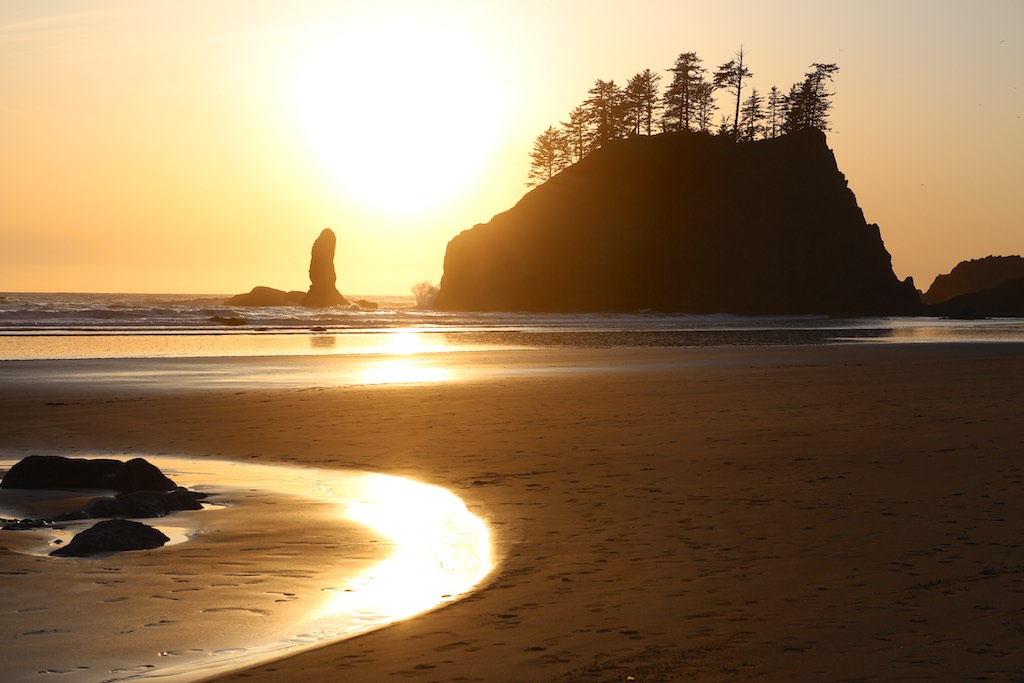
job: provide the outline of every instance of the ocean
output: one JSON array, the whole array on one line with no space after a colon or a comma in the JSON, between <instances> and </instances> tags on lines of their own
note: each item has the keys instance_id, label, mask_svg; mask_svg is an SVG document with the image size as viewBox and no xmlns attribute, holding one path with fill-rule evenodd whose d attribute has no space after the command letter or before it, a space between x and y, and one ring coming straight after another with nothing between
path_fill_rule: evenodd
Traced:
<instances>
[{"instance_id":1,"label":"ocean","mask_svg":"<svg viewBox=\"0 0 1024 683\"><path fill-rule=\"evenodd\" d=\"M0 360L324 355L329 354L378 354L510 348L588 348L827 344L875 342L904 343L1024 341L1024 318L957 320L928 317L886 317L834 318L823 316L764 317L671 315L652 312L564 314L508 313L450 313L419 309L413 296L359 296L350 298L372 302L378 307L310 309L297 306L256 308L226 306L226 295L48 293L4 293L0 295Z\"/></svg>"}]
</instances>

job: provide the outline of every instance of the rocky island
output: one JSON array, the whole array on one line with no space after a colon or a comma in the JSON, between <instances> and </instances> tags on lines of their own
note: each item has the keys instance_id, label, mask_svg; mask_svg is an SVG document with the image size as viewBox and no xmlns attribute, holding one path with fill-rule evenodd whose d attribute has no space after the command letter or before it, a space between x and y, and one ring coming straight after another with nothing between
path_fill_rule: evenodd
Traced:
<instances>
[{"instance_id":1,"label":"rocky island","mask_svg":"<svg viewBox=\"0 0 1024 683\"><path fill-rule=\"evenodd\" d=\"M667 312L756 314L898 314L918 311L920 300L912 280L898 281L876 225L868 224L821 131L807 129L774 139L739 143L709 135L685 131L613 141L526 194L513 208L455 237L448 243L436 306L440 310L537 311L625 311L646 309Z\"/></svg>"},{"instance_id":2,"label":"rocky island","mask_svg":"<svg viewBox=\"0 0 1024 683\"><path fill-rule=\"evenodd\" d=\"M331 228L326 228L321 233L312 246L309 270L310 286L308 292L294 291L286 291L264 286L254 287L250 292L234 296L225 301L226 306L274 306L301 305L311 307L325 307L349 304L348 300L340 294L336 286L336 275L334 261L337 239Z\"/></svg>"}]
</instances>

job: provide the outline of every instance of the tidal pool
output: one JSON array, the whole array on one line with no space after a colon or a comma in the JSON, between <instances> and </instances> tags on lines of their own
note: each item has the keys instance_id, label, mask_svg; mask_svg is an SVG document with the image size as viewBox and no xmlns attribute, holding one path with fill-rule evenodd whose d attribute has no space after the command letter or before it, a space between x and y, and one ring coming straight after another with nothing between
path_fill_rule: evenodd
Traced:
<instances>
[{"instance_id":1,"label":"tidal pool","mask_svg":"<svg viewBox=\"0 0 1024 683\"><path fill-rule=\"evenodd\" d=\"M1 634L9 644L3 674L11 680L98 681L189 681L275 659L300 650L356 635L430 610L467 594L493 567L488 527L449 491L407 479L363 471L261 465L202 458L170 458L131 453L89 456L124 459L146 456L180 485L210 494L203 511L187 511L145 522L169 534L175 542L154 550L125 552L87 559L53 558L47 555L75 531L0 531ZM26 517L61 505L59 498L0 489L0 518ZM4 473L16 460L0 460ZM83 498L78 491L65 498Z\"/></svg>"}]
</instances>

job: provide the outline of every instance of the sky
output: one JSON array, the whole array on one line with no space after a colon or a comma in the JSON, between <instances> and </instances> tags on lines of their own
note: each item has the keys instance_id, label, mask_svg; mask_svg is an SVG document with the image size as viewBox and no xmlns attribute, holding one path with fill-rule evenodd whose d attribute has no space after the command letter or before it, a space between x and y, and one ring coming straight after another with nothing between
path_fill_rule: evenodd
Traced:
<instances>
[{"instance_id":1,"label":"sky","mask_svg":"<svg viewBox=\"0 0 1024 683\"><path fill-rule=\"evenodd\" d=\"M446 244L455 235L512 207L525 192L532 142L546 127L564 121L598 78L624 83L643 69L665 72L681 52L696 52L710 70L731 59L742 44L758 91L787 90L816 62L838 64L829 143L868 221L878 224L898 277L912 276L921 290L961 260L1024 252L1024 3L1020 0L736 0L728 3L682 0L492 0L488 2L452 0L90 0L4 0L0 5L0 291L239 293L258 285L305 290L311 243L325 226L338 236L338 287L345 295L408 294L415 283L440 281Z\"/></svg>"}]
</instances>

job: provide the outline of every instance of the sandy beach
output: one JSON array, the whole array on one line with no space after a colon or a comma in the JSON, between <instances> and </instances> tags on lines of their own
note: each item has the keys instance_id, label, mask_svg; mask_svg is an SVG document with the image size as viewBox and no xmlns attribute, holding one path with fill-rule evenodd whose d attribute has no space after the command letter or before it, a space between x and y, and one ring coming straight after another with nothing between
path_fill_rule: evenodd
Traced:
<instances>
[{"instance_id":1,"label":"sandy beach","mask_svg":"<svg viewBox=\"0 0 1024 683\"><path fill-rule=\"evenodd\" d=\"M451 490L490 525L497 565L475 593L456 603L373 632L218 678L222 681L737 681L1021 680L1024 671L1024 344L866 344L829 346L680 349L532 350L434 354L422 359L415 383L357 381L356 357L6 362L0 365L0 431L4 455L131 453L366 470L411 478Z\"/></svg>"}]
</instances>

